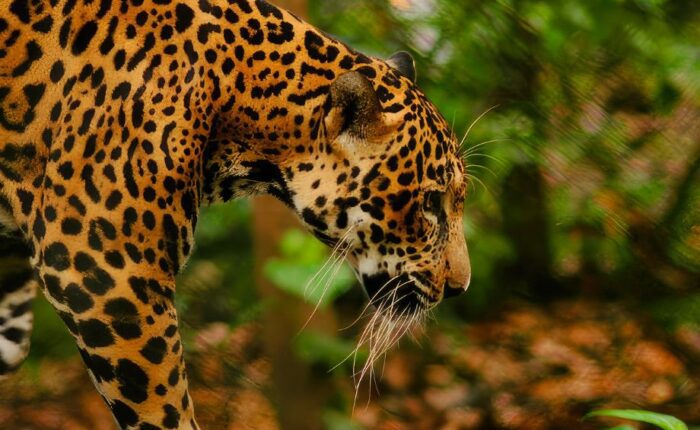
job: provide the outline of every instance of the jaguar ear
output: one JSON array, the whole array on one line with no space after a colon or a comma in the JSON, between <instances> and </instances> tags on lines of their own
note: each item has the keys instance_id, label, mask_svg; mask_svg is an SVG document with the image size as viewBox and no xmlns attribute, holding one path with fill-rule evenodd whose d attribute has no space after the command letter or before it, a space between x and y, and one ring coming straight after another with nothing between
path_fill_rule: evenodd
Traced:
<instances>
[{"instance_id":1,"label":"jaguar ear","mask_svg":"<svg viewBox=\"0 0 700 430\"><path fill-rule=\"evenodd\" d=\"M330 86L330 110L326 118L326 127L329 137L333 140L342 134L347 134L355 138L367 138L376 130L380 123L382 115L382 109L378 97L369 80L359 72L352 71L339 76Z\"/></svg>"},{"instance_id":2,"label":"jaguar ear","mask_svg":"<svg viewBox=\"0 0 700 430\"><path fill-rule=\"evenodd\" d=\"M391 56L387 61L390 66L401 73L401 74L415 83L416 81L416 74L415 61L411 55L411 54L405 51L399 51Z\"/></svg>"}]
</instances>

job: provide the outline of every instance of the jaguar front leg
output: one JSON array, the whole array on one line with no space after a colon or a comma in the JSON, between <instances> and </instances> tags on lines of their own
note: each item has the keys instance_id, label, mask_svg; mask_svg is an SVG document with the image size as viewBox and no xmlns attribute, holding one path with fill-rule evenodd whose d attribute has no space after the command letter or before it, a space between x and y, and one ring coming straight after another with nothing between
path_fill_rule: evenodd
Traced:
<instances>
[{"instance_id":1,"label":"jaguar front leg","mask_svg":"<svg viewBox=\"0 0 700 430\"><path fill-rule=\"evenodd\" d=\"M165 277L148 264L128 263L118 256L118 245L113 247L104 242L102 252L69 249L62 241L42 240L40 251L39 277L45 293L76 340L81 355L97 388L111 409L121 429L197 429L190 397L176 312L173 299L175 285L173 277ZM104 234L95 230L96 235Z\"/></svg>"},{"instance_id":2,"label":"jaguar front leg","mask_svg":"<svg viewBox=\"0 0 700 430\"><path fill-rule=\"evenodd\" d=\"M43 291L76 340L80 352L96 387L105 399L121 429L197 429L190 397L176 310L174 305L175 277L191 251L194 226L198 210L198 183L187 170L176 167L169 169L170 159L155 161L137 153L135 144L129 158L123 157L118 165L102 166L97 162L77 160L68 156L47 168L47 177L62 188L45 191L39 208L27 224L41 226L32 230L35 253L33 259ZM67 162L79 167L83 175L61 175L61 169ZM70 195L62 195L62 189L70 190ZM112 153L123 153L118 146ZM178 139L173 131L169 139Z\"/></svg>"}]
</instances>

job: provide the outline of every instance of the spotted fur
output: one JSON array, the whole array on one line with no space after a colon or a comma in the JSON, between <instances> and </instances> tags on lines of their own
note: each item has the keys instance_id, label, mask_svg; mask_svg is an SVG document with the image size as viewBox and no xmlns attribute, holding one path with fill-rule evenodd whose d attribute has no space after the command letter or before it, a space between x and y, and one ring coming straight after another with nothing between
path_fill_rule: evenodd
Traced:
<instances>
[{"instance_id":1,"label":"spotted fur","mask_svg":"<svg viewBox=\"0 0 700 430\"><path fill-rule=\"evenodd\" d=\"M193 233L201 205L261 193L271 193L289 206L322 242L341 246L375 304L382 308L388 290L393 292L391 307L405 314L419 312L468 287L470 271L461 223L465 190L464 169L453 133L435 108L415 86L413 62L408 54L398 54L387 61L364 56L265 1L239 0L9 0L0 4L0 376L18 367L27 352L31 323L31 300L38 284L72 334L93 379L122 429L197 428L189 395L174 303L175 277L193 250Z\"/></svg>"}]
</instances>

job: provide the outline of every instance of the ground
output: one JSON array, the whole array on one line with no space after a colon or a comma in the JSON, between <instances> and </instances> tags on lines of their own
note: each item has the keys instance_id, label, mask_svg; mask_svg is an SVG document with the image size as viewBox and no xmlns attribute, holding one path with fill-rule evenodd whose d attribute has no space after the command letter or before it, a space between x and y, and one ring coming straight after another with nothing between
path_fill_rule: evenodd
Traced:
<instances>
[{"instance_id":1,"label":"ground","mask_svg":"<svg viewBox=\"0 0 700 430\"><path fill-rule=\"evenodd\" d=\"M600 429L607 423L581 423L580 418L592 409L609 407L642 408L674 414L690 423L700 423L700 331L680 326L670 337L623 303L578 300L556 302L539 308L524 302L512 302L484 321L456 326L447 333L441 330L440 321L433 322L418 344L406 341L386 358L379 390L368 403L363 388L352 418L362 428L383 430L424 429ZM191 376L198 417L203 428L277 430L276 412L266 395L271 369L258 339L259 325L250 324L231 329L226 324L213 324L201 329L189 346ZM112 430L114 424L78 360L56 361L47 358L42 361L36 376L27 368L5 385L0 396L0 427L27 430ZM340 370L333 381L346 399L352 399L352 385ZM328 412L332 418L349 412Z\"/></svg>"}]
</instances>

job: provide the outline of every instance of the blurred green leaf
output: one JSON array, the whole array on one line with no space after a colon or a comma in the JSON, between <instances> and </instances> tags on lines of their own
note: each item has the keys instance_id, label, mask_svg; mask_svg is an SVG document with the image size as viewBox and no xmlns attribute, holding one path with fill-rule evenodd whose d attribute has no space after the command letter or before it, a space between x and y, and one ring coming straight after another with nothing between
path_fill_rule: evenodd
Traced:
<instances>
[{"instance_id":1,"label":"blurred green leaf","mask_svg":"<svg viewBox=\"0 0 700 430\"><path fill-rule=\"evenodd\" d=\"M73 339L65 325L53 308L44 297L43 295L38 295L34 300L33 306L34 318L34 326L36 329L32 331L31 346L30 364L37 364L42 360L48 357L56 359L62 359L75 356L78 352Z\"/></svg>"},{"instance_id":2,"label":"blurred green leaf","mask_svg":"<svg viewBox=\"0 0 700 430\"><path fill-rule=\"evenodd\" d=\"M354 283L354 277L352 272L346 264L334 258L329 259L327 248L312 236L297 230L291 230L286 232L280 244L281 258L270 259L264 266L264 272L267 278L279 288L321 308L325 308L338 297L350 289Z\"/></svg>"},{"instance_id":3,"label":"blurred green leaf","mask_svg":"<svg viewBox=\"0 0 700 430\"><path fill-rule=\"evenodd\" d=\"M664 430L689 430L685 423L672 416L652 412L643 410L600 410L589 413L583 419L588 419L596 417L608 417L624 419L647 423L657 426Z\"/></svg>"},{"instance_id":4,"label":"blurred green leaf","mask_svg":"<svg viewBox=\"0 0 700 430\"><path fill-rule=\"evenodd\" d=\"M695 294L679 298L663 298L656 302L650 305L652 316L663 324L668 329L673 330L684 324L691 324L700 327L700 294Z\"/></svg>"},{"instance_id":5,"label":"blurred green leaf","mask_svg":"<svg viewBox=\"0 0 700 430\"><path fill-rule=\"evenodd\" d=\"M338 337L310 330L305 330L298 335L295 342L296 348L300 356L308 362L322 364L330 369L335 367L342 363L351 367L354 359L359 363L364 363L367 356L366 352L362 349L358 350L356 358L352 357L356 348L356 343L350 340L346 340Z\"/></svg>"},{"instance_id":6,"label":"blurred green leaf","mask_svg":"<svg viewBox=\"0 0 700 430\"><path fill-rule=\"evenodd\" d=\"M296 229L288 231L284 234L280 243L280 251L285 258L294 259L295 262L306 264L316 264L324 260L327 256L327 248L320 242L311 235Z\"/></svg>"},{"instance_id":7,"label":"blurred green leaf","mask_svg":"<svg viewBox=\"0 0 700 430\"><path fill-rule=\"evenodd\" d=\"M363 430L363 427L359 424L351 420L346 414L338 412L332 411L328 411L324 413L323 420L326 430Z\"/></svg>"}]
</instances>

